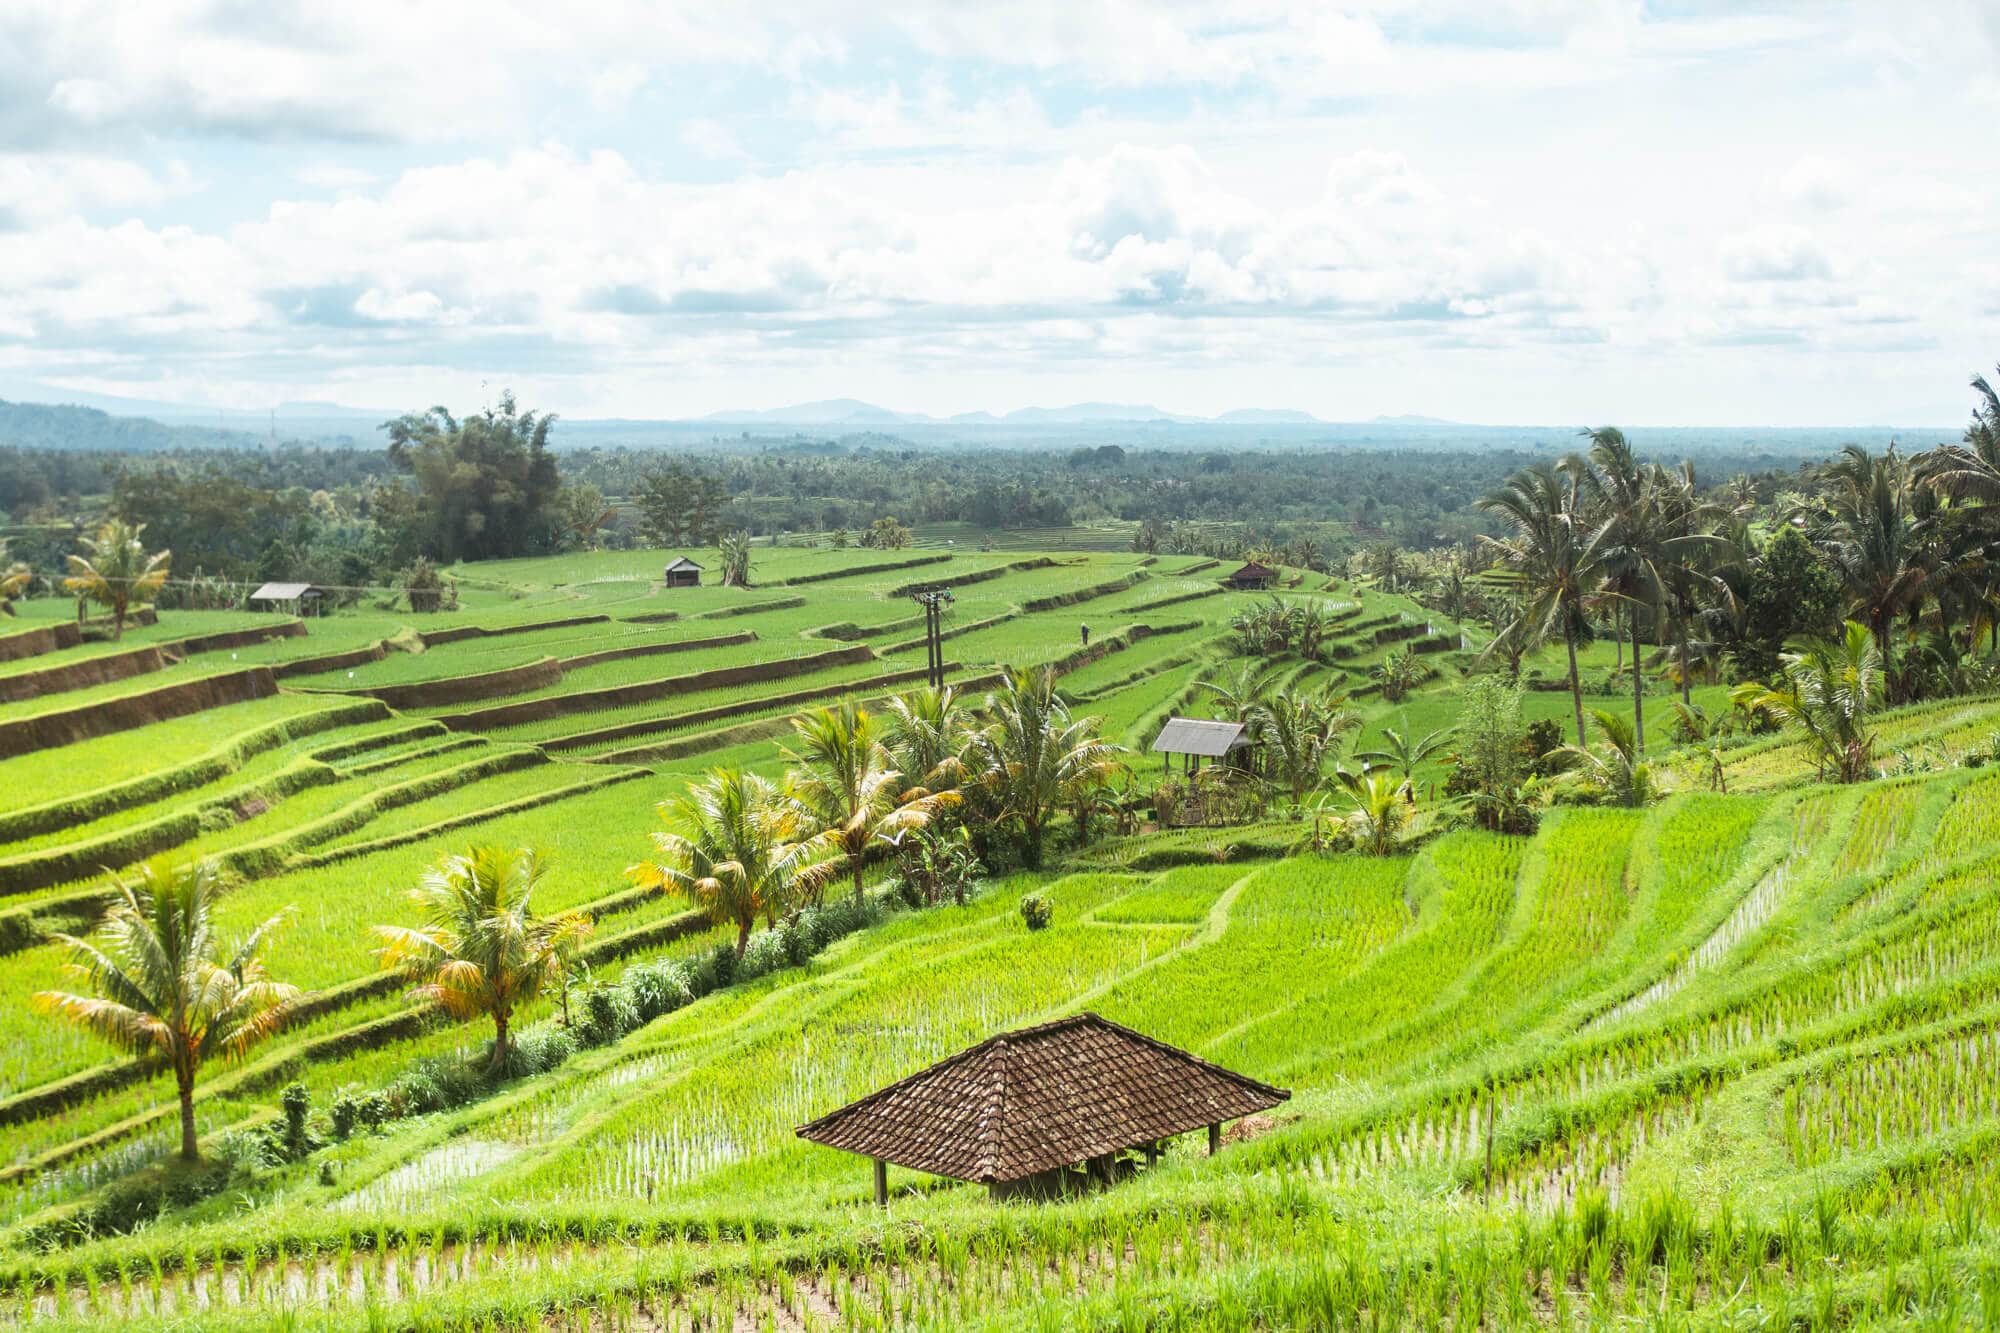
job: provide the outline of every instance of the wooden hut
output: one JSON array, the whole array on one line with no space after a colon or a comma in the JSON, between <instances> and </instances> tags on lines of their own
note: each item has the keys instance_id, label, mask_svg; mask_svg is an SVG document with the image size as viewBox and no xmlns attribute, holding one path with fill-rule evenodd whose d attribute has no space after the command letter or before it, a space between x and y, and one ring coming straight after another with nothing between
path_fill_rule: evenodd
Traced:
<instances>
[{"instance_id":1,"label":"wooden hut","mask_svg":"<svg viewBox=\"0 0 2000 1333\"><path fill-rule=\"evenodd\" d=\"M999 1035L796 1129L805 1140L873 1158L875 1201L887 1204L887 1166L891 1163L928 1174L988 1185L995 1197L1056 1195L1074 1186L1108 1182L1135 1165L1128 1152L1156 1159L1166 1139L1206 1127L1210 1154L1219 1149L1223 1123L1269 1109L1289 1098L1290 1093L1221 1067L1089 1012Z\"/></svg>"},{"instance_id":2,"label":"wooden hut","mask_svg":"<svg viewBox=\"0 0 2000 1333\"><path fill-rule=\"evenodd\" d=\"M282 611L297 615L317 615L324 606L325 590L305 582L266 582L250 594L248 600L253 608Z\"/></svg>"},{"instance_id":3,"label":"wooden hut","mask_svg":"<svg viewBox=\"0 0 2000 1333\"><path fill-rule=\"evenodd\" d=\"M1278 571L1257 561L1252 561L1245 564L1227 577L1226 581L1232 589L1239 591L1265 591L1278 579Z\"/></svg>"},{"instance_id":4,"label":"wooden hut","mask_svg":"<svg viewBox=\"0 0 2000 1333\"><path fill-rule=\"evenodd\" d=\"M1234 760L1240 763L1246 757L1252 742L1245 724L1216 720L1192 719L1176 716L1168 719L1151 748L1152 752L1163 754L1170 770L1173 755L1183 756L1185 771L1192 773L1198 770L1203 759L1225 762Z\"/></svg>"},{"instance_id":5,"label":"wooden hut","mask_svg":"<svg viewBox=\"0 0 2000 1333\"><path fill-rule=\"evenodd\" d=\"M688 587L700 585L702 567L685 556L679 556L664 567L664 583L666 588Z\"/></svg>"}]
</instances>

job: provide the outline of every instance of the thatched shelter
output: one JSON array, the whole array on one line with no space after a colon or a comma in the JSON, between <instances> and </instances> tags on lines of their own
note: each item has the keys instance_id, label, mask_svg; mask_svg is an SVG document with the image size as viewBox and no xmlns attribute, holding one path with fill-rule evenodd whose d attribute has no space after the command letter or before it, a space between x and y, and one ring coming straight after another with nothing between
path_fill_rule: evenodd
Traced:
<instances>
[{"instance_id":1,"label":"thatched shelter","mask_svg":"<svg viewBox=\"0 0 2000 1333\"><path fill-rule=\"evenodd\" d=\"M1089 1012L999 1035L798 1128L802 1139L873 1158L876 1201L886 1204L888 1164L990 1187L995 1196L1060 1194L1074 1184L1109 1181L1130 1165L1120 1155L1136 1151L1152 1161L1171 1137L1206 1127L1211 1154L1219 1148L1222 1123L1269 1109L1291 1095Z\"/></svg>"},{"instance_id":2,"label":"thatched shelter","mask_svg":"<svg viewBox=\"0 0 2000 1333\"><path fill-rule=\"evenodd\" d=\"M1228 576L1226 580L1233 589L1240 591L1262 591L1267 589L1278 579L1278 571L1257 561L1250 561Z\"/></svg>"}]
</instances>

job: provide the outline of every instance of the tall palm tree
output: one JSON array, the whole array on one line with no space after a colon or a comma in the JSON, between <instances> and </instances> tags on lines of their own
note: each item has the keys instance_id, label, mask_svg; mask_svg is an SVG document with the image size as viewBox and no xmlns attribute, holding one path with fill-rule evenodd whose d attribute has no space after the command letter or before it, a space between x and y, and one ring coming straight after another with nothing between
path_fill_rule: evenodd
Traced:
<instances>
[{"instance_id":1,"label":"tall palm tree","mask_svg":"<svg viewBox=\"0 0 2000 1333\"><path fill-rule=\"evenodd\" d=\"M88 554L72 554L68 558L70 572L64 581L65 590L106 607L113 621L114 639L122 637L123 626L132 609L153 602L169 576L170 550L147 554L141 541L145 524L134 525L114 518L103 525L94 536L78 539Z\"/></svg>"},{"instance_id":2,"label":"tall palm tree","mask_svg":"<svg viewBox=\"0 0 2000 1333\"><path fill-rule=\"evenodd\" d=\"M1503 519L1513 531L1503 539L1483 538L1507 566L1521 576L1521 597L1516 617L1501 634L1526 648L1559 636L1565 644L1579 745L1585 741L1583 708L1576 653L1578 642L1587 642L1591 632L1583 603L1597 583L1599 569L1579 507L1576 478L1562 474L1550 463L1540 462L1516 471L1501 488L1481 498L1478 507Z\"/></svg>"},{"instance_id":3,"label":"tall palm tree","mask_svg":"<svg viewBox=\"0 0 2000 1333\"><path fill-rule=\"evenodd\" d=\"M1379 764L1400 775L1402 780L1401 787L1406 800L1415 803L1414 773L1417 768L1441 752L1456 734L1456 728L1449 727L1432 731L1418 739L1409 728L1405 717L1401 730L1385 727L1381 729L1382 748L1358 753L1353 757L1372 767Z\"/></svg>"},{"instance_id":4,"label":"tall palm tree","mask_svg":"<svg viewBox=\"0 0 2000 1333\"><path fill-rule=\"evenodd\" d=\"M958 802L957 792L923 792L898 801L903 789L902 779L870 713L850 700L835 707L821 708L793 718L794 742L782 751L789 766L783 796L795 835L826 853L824 857L800 872L802 886L816 901L827 881L843 872L851 877L857 903L864 895L866 857L874 841L926 824L935 812Z\"/></svg>"},{"instance_id":5,"label":"tall palm tree","mask_svg":"<svg viewBox=\"0 0 2000 1333\"><path fill-rule=\"evenodd\" d=\"M970 720L969 711L954 686L923 687L890 700L886 744L903 786L903 794L956 789L964 774L964 752Z\"/></svg>"},{"instance_id":6,"label":"tall palm tree","mask_svg":"<svg viewBox=\"0 0 2000 1333\"><path fill-rule=\"evenodd\" d=\"M1644 612L1658 613L1666 580L1668 534L1663 530L1654 472L1643 466L1620 429L1608 426L1582 432L1590 441L1587 456L1570 455L1562 464L1577 480L1594 523L1589 545L1602 576L1604 595L1630 627L1635 739L1641 753L1644 748L1644 681L1639 654Z\"/></svg>"},{"instance_id":7,"label":"tall palm tree","mask_svg":"<svg viewBox=\"0 0 2000 1333\"><path fill-rule=\"evenodd\" d=\"M987 725L974 734L968 758L996 803L999 820L1019 827L1024 838L1030 867L1040 866L1048 822L1067 804L1078 785L1093 783L1119 768L1121 748L1103 741L1097 732L1099 718L1076 718L1055 692L1053 673L1044 668L1012 671L1003 687L986 698Z\"/></svg>"},{"instance_id":8,"label":"tall palm tree","mask_svg":"<svg viewBox=\"0 0 2000 1333\"><path fill-rule=\"evenodd\" d=\"M495 1029L488 1072L498 1075L507 1069L512 1053L511 1028L516 1015L548 986L559 982L570 954L592 931L591 917L577 911L546 919L535 914L532 899L550 865L534 848L509 849L488 844L472 846L465 855L444 855L407 895L423 920L418 927L376 926L374 932L383 942L376 954L383 969L403 971L416 983L410 995L432 1002L454 1019L490 1018Z\"/></svg>"},{"instance_id":9,"label":"tall palm tree","mask_svg":"<svg viewBox=\"0 0 2000 1333\"><path fill-rule=\"evenodd\" d=\"M1691 685L1695 659L1694 630L1710 605L1725 604L1734 597L1729 585L1719 574L1742 554L1731 536L1732 516L1725 504L1701 497L1691 463L1684 461L1676 468L1653 467L1650 485L1656 513L1657 544L1652 559L1661 590L1661 606L1673 631L1683 705L1691 704Z\"/></svg>"},{"instance_id":10,"label":"tall palm tree","mask_svg":"<svg viewBox=\"0 0 2000 1333\"><path fill-rule=\"evenodd\" d=\"M1783 657L1784 683L1774 690L1750 681L1732 691L1732 700L1739 708L1760 709L1802 732L1816 763L1819 776L1850 784L1874 776L1873 750L1877 739L1866 720L1880 701L1885 673L1878 644L1868 627L1850 619L1840 639L1812 643Z\"/></svg>"},{"instance_id":11,"label":"tall palm tree","mask_svg":"<svg viewBox=\"0 0 2000 1333\"><path fill-rule=\"evenodd\" d=\"M1991 636L1990 647L2000 653L2000 557L2000 489L2000 394L1984 376L1975 376L1970 383L1979 399L1972 420L1959 443L1943 444L1912 460L1917 477L1951 506L1940 516L1981 558L1963 562L1977 593L1974 621L1983 620Z\"/></svg>"},{"instance_id":12,"label":"tall palm tree","mask_svg":"<svg viewBox=\"0 0 2000 1333\"><path fill-rule=\"evenodd\" d=\"M1914 619L1933 590L1938 548L1921 527L1920 498L1912 485L1911 469L1892 446L1878 457L1859 445L1849 445L1820 471L1827 488L1827 512L1818 533L1818 543L1840 571L1850 600L1850 615L1864 623L1872 636L1890 697L1900 697L1892 633L1898 619Z\"/></svg>"},{"instance_id":13,"label":"tall palm tree","mask_svg":"<svg viewBox=\"0 0 2000 1333\"><path fill-rule=\"evenodd\" d=\"M1974 376L1970 384L1980 399L1961 442L1942 444L1919 457L1919 467L1922 478L1953 500L1977 500L1989 504L2000 503L2000 395L1984 376Z\"/></svg>"},{"instance_id":14,"label":"tall palm tree","mask_svg":"<svg viewBox=\"0 0 2000 1333\"><path fill-rule=\"evenodd\" d=\"M1250 716L1253 734L1264 746L1269 773L1290 792L1293 809L1298 810L1307 794L1321 783L1327 761L1343 735L1357 728L1360 720L1346 705L1345 696L1286 692L1256 705Z\"/></svg>"},{"instance_id":15,"label":"tall palm tree","mask_svg":"<svg viewBox=\"0 0 2000 1333\"><path fill-rule=\"evenodd\" d=\"M73 951L65 972L86 982L94 995L40 991L29 1002L36 1011L61 1017L139 1056L155 1056L173 1071L180 1107L182 1159L199 1159L193 1101L199 1068L211 1058L237 1059L278 1030L288 1018L298 995L297 988L270 980L258 955L286 913L275 914L232 948L226 948L216 930L213 910L222 890L219 874L211 861L175 867L161 861L142 866L132 881L114 877L115 899L98 930L96 943L57 933L50 938Z\"/></svg>"},{"instance_id":16,"label":"tall palm tree","mask_svg":"<svg viewBox=\"0 0 2000 1333\"><path fill-rule=\"evenodd\" d=\"M658 857L629 867L626 875L638 885L683 893L701 906L715 923L737 926L736 952L742 956L759 915L770 922L790 907L799 871L808 863L809 849L787 838L789 815L780 790L764 777L722 768L689 787L684 795L658 806L667 828L651 835Z\"/></svg>"},{"instance_id":17,"label":"tall palm tree","mask_svg":"<svg viewBox=\"0 0 2000 1333\"><path fill-rule=\"evenodd\" d=\"M1213 704L1223 720L1249 725L1264 702L1273 682L1274 668L1270 662L1252 659L1239 661L1234 669L1196 682L1196 688L1213 696Z\"/></svg>"}]
</instances>

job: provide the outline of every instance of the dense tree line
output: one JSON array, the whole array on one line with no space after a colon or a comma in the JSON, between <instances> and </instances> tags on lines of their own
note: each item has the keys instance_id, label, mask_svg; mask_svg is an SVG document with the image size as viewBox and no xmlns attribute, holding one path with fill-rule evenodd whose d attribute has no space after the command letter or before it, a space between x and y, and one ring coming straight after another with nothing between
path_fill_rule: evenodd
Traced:
<instances>
[{"instance_id":1,"label":"dense tree line","mask_svg":"<svg viewBox=\"0 0 2000 1333\"><path fill-rule=\"evenodd\" d=\"M398 583L415 564L613 547L710 545L726 534L808 534L833 540L888 527L960 522L979 529L1034 529L1115 521L1133 524L1138 549L1260 559L1365 577L1384 587L1428 587L1451 614L1499 616L1484 570L1509 551L1479 543L1522 539L1521 515L1485 500L1526 485L1544 508L1567 487L1595 530L1609 511L1631 522L1693 524L1678 541L1711 553L1729 549L1755 558L1687 561L1690 551L1611 554L1616 528L1595 536L1616 573L1567 592L1562 614L1627 643L1666 646L1694 672L1720 653L1742 672L1770 672L1789 637L1825 626L1832 601L1851 603L1866 561L1893 567L1865 619L1882 639L1913 597L1932 611L1965 603L1974 546L1963 512L1983 502L1982 426L1930 455L1920 477L1906 458L1855 451L1830 465L1772 470L1765 452L1709 450L1701 471L1643 460L1618 436L1625 462L1566 469L1523 449L1260 448L1206 452L1181 448L918 448L889 435L709 440L700 451L611 448L556 450L560 425L503 397L498 406L460 418L440 407L385 422L386 448L169 449L139 454L0 447L0 506L12 557L47 576L108 516L146 526L149 541L174 551L175 597L195 577L238 583L286 576L344 588ZM1866 505L1876 505L1875 530L1863 532ZM1766 552L1781 527L1798 536Z\"/></svg>"}]
</instances>

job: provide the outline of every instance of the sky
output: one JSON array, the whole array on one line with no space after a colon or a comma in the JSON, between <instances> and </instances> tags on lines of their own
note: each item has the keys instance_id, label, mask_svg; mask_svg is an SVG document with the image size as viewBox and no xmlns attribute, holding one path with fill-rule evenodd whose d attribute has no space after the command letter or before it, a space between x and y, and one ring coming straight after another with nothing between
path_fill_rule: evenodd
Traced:
<instances>
[{"instance_id":1,"label":"sky","mask_svg":"<svg viewBox=\"0 0 2000 1333\"><path fill-rule=\"evenodd\" d=\"M1365 0L1351 4L1054 0L879 4L472 0L0 0L0 383L242 409L303 400L375 409L482 406L510 386L525 405L575 416L683 417L842 396L935 415L1082 401L1134 402L1203 415L1247 407L1306 409L1333 421L1409 412L1486 423L1849 425L1962 423L1973 405L1966 380L2000 361L2000 189L1991 131L2000 121L2000 0Z\"/></svg>"}]
</instances>

